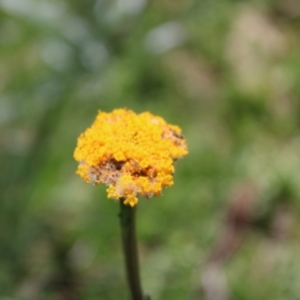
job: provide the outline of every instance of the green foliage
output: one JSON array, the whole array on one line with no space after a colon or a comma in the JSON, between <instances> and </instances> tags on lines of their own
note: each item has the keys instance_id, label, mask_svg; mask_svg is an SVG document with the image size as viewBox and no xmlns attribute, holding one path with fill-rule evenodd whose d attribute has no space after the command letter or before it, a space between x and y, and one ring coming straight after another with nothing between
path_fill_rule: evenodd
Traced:
<instances>
[{"instance_id":1,"label":"green foliage","mask_svg":"<svg viewBox=\"0 0 300 300\"><path fill-rule=\"evenodd\" d=\"M119 204L106 198L105 187L88 186L75 174L76 164L72 157L78 135L91 124L98 110L109 111L118 107L127 107L138 112L148 110L183 128L191 154L176 163L175 185L158 198L140 199L138 207L138 230L142 279L145 291L154 299L199 299L197 292L207 261L227 226L226 217L234 192L247 183L256 191L255 208L251 218L251 225L238 249L219 265L227 280L229 299L297 299L299 292L300 267L299 246L300 168L299 149L300 92L299 9L297 1L178 1L107 1L8 0L0 2L0 191L0 298L32 300L39 299L128 299L125 279L118 217ZM200 286L201 297L206 298Z\"/></svg>"}]
</instances>

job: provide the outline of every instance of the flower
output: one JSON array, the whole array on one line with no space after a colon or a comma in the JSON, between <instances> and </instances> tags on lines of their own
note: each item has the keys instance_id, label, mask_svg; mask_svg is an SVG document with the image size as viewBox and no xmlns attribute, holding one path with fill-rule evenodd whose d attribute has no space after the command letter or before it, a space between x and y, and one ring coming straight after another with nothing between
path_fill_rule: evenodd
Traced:
<instances>
[{"instance_id":1,"label":"flower","mask_svg":"<svg viewBox=\"0 0 300 300\"><path fill-rule=\"evenodd\" d=\"M80 163L76 173L87 182L97 185L103 183L108 186L107 190L108 198L125 199L124 203L133 206L138 202L137 196L141 195L150 198L155 195L160 195L163 188L173 185L174 161L188 154L186 143L184 138L181 134L181 129L177 126L168 124L160 117L147 112L136 114L132 111L127 109L115 109L111 113L99 112L92 126L79 136L77 146L74 153L74 159Z\"/></svg>"}]
</instances>

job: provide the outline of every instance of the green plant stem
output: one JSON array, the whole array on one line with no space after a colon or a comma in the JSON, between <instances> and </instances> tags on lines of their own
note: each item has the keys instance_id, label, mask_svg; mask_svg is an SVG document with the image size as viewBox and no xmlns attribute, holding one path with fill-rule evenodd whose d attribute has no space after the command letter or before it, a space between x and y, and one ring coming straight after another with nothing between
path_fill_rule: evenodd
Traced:
<instances>
[{"instance_id":1,"label":"green plant stem","mask_svg":"<svg viewBox=\"0 0 300 300\"><path fill-rule=\"evenodd\" d=\"M120 221L121 229L122 243L125 261L127 279L132 299L133 300L142 300L144 299L140 281L139 268L139 264L137 246L136 236L135 229L135 217L136 207L132 207L124 204L124 199L120 199Z\"/></svg>"}]
</instances>

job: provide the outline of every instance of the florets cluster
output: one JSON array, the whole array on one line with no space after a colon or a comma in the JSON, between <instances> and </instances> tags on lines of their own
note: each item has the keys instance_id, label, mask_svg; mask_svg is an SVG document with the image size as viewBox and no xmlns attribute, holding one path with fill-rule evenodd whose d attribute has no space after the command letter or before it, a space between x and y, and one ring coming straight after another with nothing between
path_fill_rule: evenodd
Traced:
<instances>
[{"instance_id":1,"label":"florets cluster","mask_svg":"<svg viewBox=\"0 0 300 300\"><path fill-rule=\"evenodd\" d=\"M177 126L167 124L161 117L155 116L148 112L137 114L130 110L124 109L117 109L109 113L99 112L92 126L79 136L77 146L74 153L74 158L80 163L76 173L83 178L86 182L96 184L103 183L108 186L108 198L125 199L124 203L133 206L138 202L137 196L141 195L150 198L155 195L160 195L163 187L167 187L173 185L174 161L188 153L185 140L181 134L181 129Z\"/></svg>"}]
</instances>

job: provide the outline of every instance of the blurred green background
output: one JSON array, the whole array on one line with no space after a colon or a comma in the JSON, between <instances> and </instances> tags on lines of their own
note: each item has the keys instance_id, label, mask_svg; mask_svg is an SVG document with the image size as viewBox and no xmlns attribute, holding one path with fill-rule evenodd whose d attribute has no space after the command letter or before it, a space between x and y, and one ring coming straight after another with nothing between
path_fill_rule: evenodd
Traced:
<instances>
[{"instance_id":1,"label":"blurred green background","mask_svg":"<svg viewBox=\"0 0 300 300\"><path fill-rule=\"evenodd\" d=\"M189 155L176 163L175 184L159 198L141 199L138 206L138 231L142 280L145 291L155 299L258 300L300 299L300 226L299 217L300 195L300 4L298 0L222 1L120 0L0 0L0 183L1 189L0 212L0 300L69 300L128 299L121 249L117 202L106 198L104 186L95 187L85 184L75 173L77 165L73 158L77 136L93 123L98 110L110 111L115 108L126 107L138 112L150 111L181 127L189 148Z\"/></svg>"}]
</instances>

